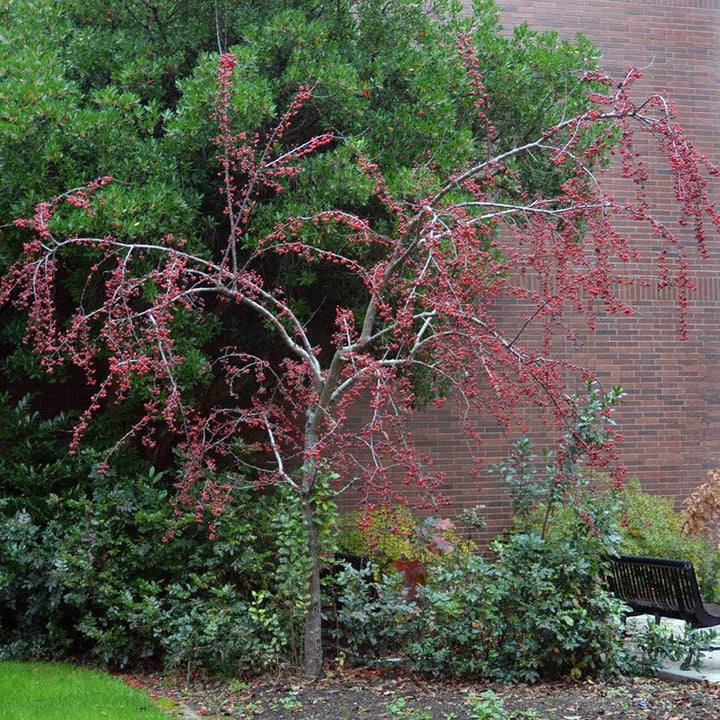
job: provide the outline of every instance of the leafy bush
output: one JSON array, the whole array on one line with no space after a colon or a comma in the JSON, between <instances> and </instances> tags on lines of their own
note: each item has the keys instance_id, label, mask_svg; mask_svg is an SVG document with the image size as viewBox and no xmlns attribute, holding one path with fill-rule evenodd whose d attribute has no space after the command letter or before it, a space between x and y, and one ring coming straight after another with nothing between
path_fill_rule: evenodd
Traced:
<instances>
[{"instance_id":1,"label":"leafy bush","mask_svg":"<svg viewBox=\"0 0 720 720\"><path fill-rule=\"evenodd\" d=\"M621 642L620 615L623 605L603 589L599 581L600 568L597 554L571 542L555 543L542 540L537 534L522 534L494 547L499 554L495 564L478 567L480 573L455 578L440 574L424 592L423 601L437 631L409 648L413 668L437 673L449 670L454 674L471 675L478 672L504 682L531 682L568 676L576 678L603 674L612 675L624 669L628 661ZM464 608L469 610L467 618L461 613Z\"/></svg>"},{"instance_id":2,"label":"leafy bush","mask_svg":"<svg viewBox=\"0 0 720 720\"><path fill-rule=\"evenodd\" d=\"M261 668L295 654L294 637L304 609L305 595L303 562L292 539L303 532L299 511L288 497L279 502L272 492L248 498L226 517L214 519L216 540L208 541L206 526L197 523L193 513L174 515L162 475L151 472L144 475L110 477L96 483L95 492L80 497L48 500L53 506L53 519L42 526L27 511L7 512L7 501L0 506L0 610L4 618L0 639L4 657L59 657L84 652L106 664L121 666L153 656L169 665L195 666L232 671Z\"/></svg>"},{"instance_id":3,"label":"leafy bush","mask_svg":"<svg viewBox=\"0 0 720 720\"><path fill-rule=\"evenodd\" d=\"M369 658L402 652L409 669L437 676L488 677L504 682L535 682L542 679L611 675L626 671L632 663L623 646L621 620L623 604L608 593L599 581L600 563L598 554L581 543L553 543L533 533L513 536L508 542L496 545L497 561L490 563L477 556L453 567L440 565L430 568L427 585L417 588L417 599L409 602L396 575L377 582L369 594L358 571L347 570L345 590L339 612L342 635L353 655Z\"/></svg>"},{"instance_id":4,"label":"leafy bush","mask_svg":"<svg viewBox=\"0 0 720 720\"><path fill-rule=\"evenodd\" d=\"M625 606L607 591L600 581L602 562L596 547L581 534L562 542L541 539L536 533L512 536L509 541L497 545L498 559L496 564L497 580L501 589L498 610L503 623L490 674L501 681L524 682L568 676L575 678L599 675L611 676L627 670L629 659L622 642L622 627L621 614Z\"/></svg>"},{"instance_id":5,"label":"leafy bush","mask_svg":"<svg viewBox=\"0 0 720 720\"><path fill-rule=\"evenodd\" d=\"M634 481L628 484L624 492L624 511L621 530L622 535L621 550L624 554L689 560L693 563L703 599L708 602L714 602L720 599L720 556L709 540L701 535L684 535L682 531L684 520L683 514L675 509L673 500L664 497L643 492L638 482Z\"/></svg>"},{"instance_id":6,"label":"leafy bush","mask_svg":"<svg viewBox=\"0 0 720 720\"><path fill-rule=\"evenodd\" d=\"M289 489L235 492L231 510L221 517L202 517L170 503L171 479L128 457L103 476L93 470L94 452L71 457L63 453L61 442L68 420L64 415L47 421L31 410L28 397L11 407L6 396L0 397L0 441L8 451L0 455L2 494L0 513L0 657L53 659L84 653L106 664L121 666L151 657L168 665L230 671L262 668L297 655L296 640L307 599L305 541L299 502ZM320 497L321 515L332 523L332 502ZM208 522L214 525L214 540L209 540Z\"/></svg>"},{"instance_id":7,"label":"leafy bush","mask_svg":"<svg viewBox=\"0 0 720 720\"><path fill-rule=\"evenodd\" d=\"M397 653L402 647L406 636L411 630L408 620L419 613L418 604L407 599L407 591L401 573L385 574L376 579L370 566L360 569L348 566L337 575L336 618L337 625L333 632L339 650L350 654L352 660L360 662L377 661Z\"/></svg>"},{"instance_id":8,"label":"leafy bush","mask_svg":"<svg viewBox=\"0 0 720 720\"><path fill-rule=\"evenodd\" d=\"M406 654L409 665L413 670L434 675L449 674L460 677L489 674L489 662L493 653L496 635L501 627L500 619L496 612L502 591L493 568L477 555L464 566L434 568L425 587L419 589L418 605L423 609L411 619L412 635L406 647Z\"/></svg>"},{"instance_id":9,"label":"leafy bush","mask_svg":"<svg viewBox=\"0 0 720 720\"><path fill-rule=\"evenodd\" d=\"M111 227L116 237L129 240L174 234L213 253L225 222L223 203L218 201L212 106L216 91L218 31L224 49L237 53L242 80L233 88L232 113L238 132L263 134L276 108L283 108L302 83L316 90L291 141L331 132L343 139L305 162L302 174L278 196L266 193L253 211L257 229L245 239L251 244L282 217L309 215L331 208L354 209L386 226L387 221L356 161L362 155L380 163L392 193L411 193L418 183L413 169L426 165L428 148L434 148L432 165L441 175L470 161L486 139L468 90L469 81L458 54L452 51L458 32L471 32L477 46L499 152L523 143L530 128L549 126L589 106L579 74L597 67L598 52L586 39L561 40L556 33L539 34L522 25L509 37L501 31L498 9L490 2L476 3L473 21L462 17L458 3L436 0L431 14L415 1L365 0L361 10L349 0L320 6L297 0L225 4L214 13L205 0L188 0L179 4L144 4L131 11L90 0L59 5L52 0L35 0L29 13L24 3L7 3L2 15L3 129L0 144L5 190L0 197L2 221L31 214L36 202L108 174L117 180L102 191L106 200L92 220L77 211L55 219L58 234L99 235ZM288 262L282 265L283 279L293 287L294 308L304 304L306 319L338 302L349 303L361 289L342 275ZM554 192L566 178L566 169L521 156L510 160L510 169L532 191ZM175 336L187 361L187 375L202 376L204 363L203 323L191 323ZM39 378L43 374L38 361L21 343L22 329L4 340L13 377L26 377L29 368ZM235 344L239 335L265 348L270 341L253 323L232 322L218 311L214 329ZM73 298L82 294L93 253L80 252L60 281ZM0 253L0 267L12 263L26 236L8 227ZM339 230L328 233L328 248L345 243L345 234ZM562 104L544 102L558 93L565 99Z\"/></svg>"},{"instance_id":10,"label":"leafy bush","mask_svg":"<svg viewBox=\"0 0 720 720\"><path fill-rule=\"evenodd\" d=\"M54 512L54 505L46 503L49 497L79 492L88 485L88 476L92 460L92 455L68 455L67 441L70 436L71 415L61 413L54 418L46 419L33 409L31 395L26 395L13 404L8 393L0 393L0 495L5 501L7 510L19 511L25 508L36 516L44 510L50 510L50 518Z\"/></svg>"}]
</instances>

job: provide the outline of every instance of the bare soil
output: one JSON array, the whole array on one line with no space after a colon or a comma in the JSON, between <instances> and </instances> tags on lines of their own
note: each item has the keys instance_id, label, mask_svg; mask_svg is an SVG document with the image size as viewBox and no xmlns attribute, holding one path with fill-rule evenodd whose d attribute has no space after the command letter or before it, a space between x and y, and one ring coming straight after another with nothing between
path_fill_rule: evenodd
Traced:
<instances>
[{"instance_id":1,"label":"bare soil","mask_svg":"<svg viewBox=\"0 0 720 720\"><path fill-rule=\"evenodd\" d=\"M295 676L282 674L245 681L171 677L140 673L124 677L128 683L144 687L153 695L173 703L175 717L279 720L283 719L334 720L392 719L399 720L607 720L620 718L630 720L695 720L720 719L720 686L693 682L674 682L653 678L633 678L612 682L559 683L509 686L485 682L434 682L393 672L334 668L320 681L311 682Z\"/></svg>"}]
</instances>

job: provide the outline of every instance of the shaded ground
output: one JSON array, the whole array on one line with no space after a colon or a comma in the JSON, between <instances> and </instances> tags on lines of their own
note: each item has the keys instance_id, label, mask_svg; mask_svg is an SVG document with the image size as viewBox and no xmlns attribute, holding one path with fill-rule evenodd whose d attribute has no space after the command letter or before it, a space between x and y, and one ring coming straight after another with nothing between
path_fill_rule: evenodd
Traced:
<instances>
[{"instance_id":1,"label":"shaded ground","mask_svg":"<svg viewBox=\"0 0 720 720\"><path fill-rule=\"evenodd\" d=\"M642 678L606 683L561 683L530 686L505 686L489 683L435 683L408 676L376 671L336 670L320 681L312 683L290 676L267 676L248 682L191 680L145 675L126 676L126 681L146 687L152 694L174 701L178 716L196 717L272 720L304 718L308 720L356 720L360 719L433 720L582 720L590 719L671 720L720 719L720 686L703 683L681 683Z\"/></svg>"}]
</instances>

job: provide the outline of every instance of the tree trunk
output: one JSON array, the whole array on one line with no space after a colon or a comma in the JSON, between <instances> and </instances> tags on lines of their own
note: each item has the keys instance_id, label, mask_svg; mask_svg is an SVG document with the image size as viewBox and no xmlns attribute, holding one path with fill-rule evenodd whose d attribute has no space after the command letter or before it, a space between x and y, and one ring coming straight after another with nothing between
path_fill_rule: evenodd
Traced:
<instances>
[{"instance_id":1,"label":"tree trunk","mask_svg":"<svg viewBox=\"0 0 720 720\"><path fill-rule=\"evenodd\" d=\"M303 517L307 534L308 544L308 554L311 564L311 569L309 579L309 604L306 612L304 634L304 674L308 677L315 679L321 677L323 660L321 625L322 621L321 606L320 563L318 536L315 514L315 507L313 495L313 483L309 482L308 492L303 482L302 501Z\"/></svg>"}]
</instances>

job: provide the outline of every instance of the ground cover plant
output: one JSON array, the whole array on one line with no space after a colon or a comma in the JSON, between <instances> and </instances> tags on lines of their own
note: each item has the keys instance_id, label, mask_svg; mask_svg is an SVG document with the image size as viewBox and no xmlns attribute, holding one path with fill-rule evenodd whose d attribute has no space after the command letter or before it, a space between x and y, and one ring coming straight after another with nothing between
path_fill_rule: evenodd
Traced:
<instances>
[{"instance_id":1,"label":"ground cover plant","mask_svg":"<svg viewBox=\"0 0 720 720\"><path fill-rule=\"evenodd\" d=\"M63 664L15 662L2 661L0 665L0 718L7 720L94 720L101 717L113 720L137 720L142 717L151 720L160 720L167 717L166 713L150 699L145 691L128 687L122 680L100 672Z\"/></svg>"},{"instance_id":2,"label":"ground cover plant","mask_svg":"<svg viewBox=\"0 0 720 720\"><path fill-rule=\"evenodd\" d=\"M507 429L523 405L537 405L563 431L579 427L553 459L553 489L571 481L568 472L581 459L603 469L614 459L617 438L607 422L601 435L584 433L585 418L566 386L589 373L553 356L551 336L572 310L593 326L597 312L630 313L616 292L620 266L639 255L611 221L642 223L658 239L658 288L676 293L682 334L689 289L684 228L690 228L702 257L710 228L720 225L706 182L718 170L695 150L662 95L634 100L635 69L615 81L598 71L595 52L582 38L571 44L520 27L512 38L502 36L492 3L476 2L470 19L453 3L336 2L318 9L301 2L239 4L231 9L208 3L147 4L138 12L89 0L60 4L38 0L33 14L20 2L5 8L8 113L1 153L8 167L0 303L10 318L4 341L13 347L5 371L83 378L89 397L69 445L75 454L84 440L104 451L95 467L93 499L112 492L117 472L111 464L138 455L171 471L177 507L217 540L227 512L264 488L278 485L277 507L301 511L293 580L302 579L304 589L290 613L303 613L303 671L314 678L322 672L321 577L323 517L336 495L353 486L368 506L413 500L426 507L440 502L441 479L414 444L406 422L413 410L451 395L464 431L481 461L480 417L488 411ZM633 138L636 131L659 144L675 188L676 221L665 225L653 215L645 193L646 170ZM598 181L611 153L616 152L629 190L621 201ZM172 592L167 583L149 584L138 600L143 618ZM508 299L527 308L517 325L504 326L496 309ZM587 592L594 570L580 553L575 580ZM255 621L272 627L257 588ZM532 538L504 550L528 560ZM14 525L36 527L20 507ZM594 399L593 417L606 418L610 410ZM537 343L528 334L533 324L542 327ZM582 651L572 662L593 667Z\"/></svg>"}]
</instances>

